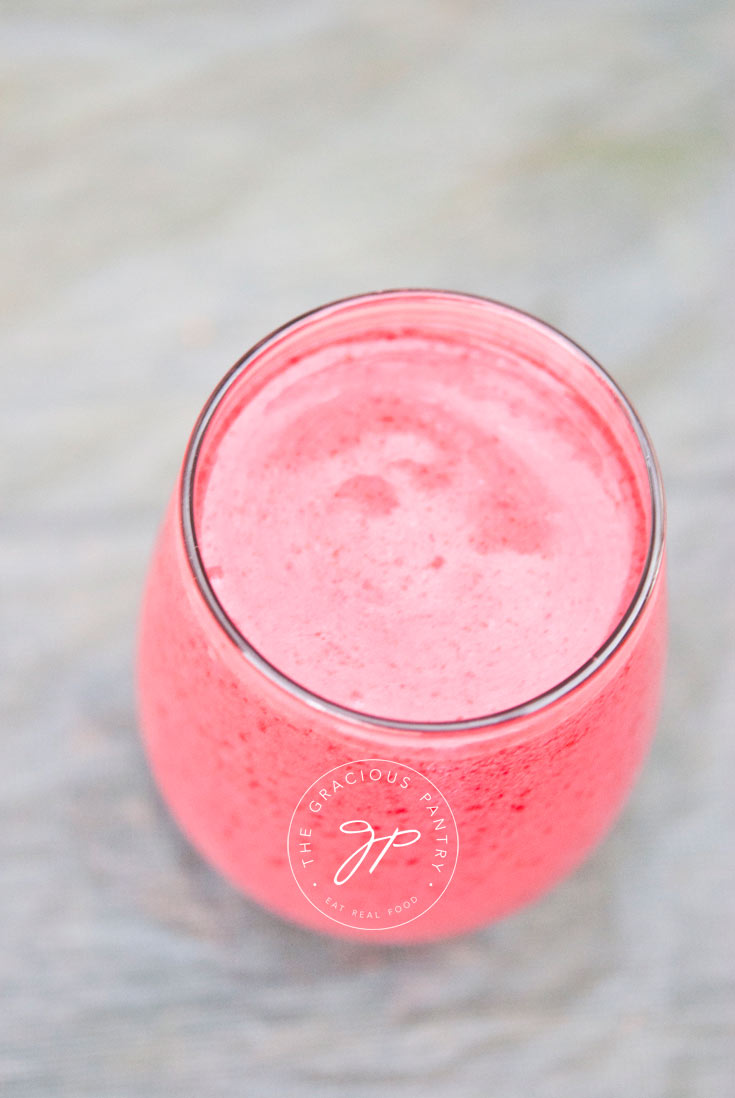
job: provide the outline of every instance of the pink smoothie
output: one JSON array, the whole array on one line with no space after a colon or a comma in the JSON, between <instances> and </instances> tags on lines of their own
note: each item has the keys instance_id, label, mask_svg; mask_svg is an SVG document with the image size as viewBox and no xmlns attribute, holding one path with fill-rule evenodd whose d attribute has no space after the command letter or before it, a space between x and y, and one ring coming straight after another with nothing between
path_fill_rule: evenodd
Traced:
<instances>
[{"instance_id":1,"label":"pink smoothie","mask_svg":"<svg viewBox=\"0 0 735 1098\"><path fill-rule=\"evenodd\" d=\"M639 581L647 547L646 517L636 477L617 438L593 407L571 384L509 350L479 349L406 332L400 339L372 338L336 344L288 363L231 418L208 455L212 466L200 498L198 526L200 553L217 597L238 630L269 661L308 690L350 708L386 717L427 721L450 721L489 714L527 701L570 676L602 645L624 613Z\"/></svg>"},{"instance_id":2,"label":"pink smoothie","mask_svg":"<svg viewBox=\"0 0 735 1098\"><path fill-rule=\"evenodd\" d=\"M584 353L549 328L507 307L461 295L408 290L339 302L293 323L253 350L216 391L195 433L152 560L142 614L139 660L140 709L147 751L161 791L180 825L204 855L246 893L288 918L318 930L384 943L438 938L496 919L538 895L571 870L607 829L624 801L653 733L663 672L665 627L662 501L653 457L622 396Z\"/></svg>"}]
</instances>

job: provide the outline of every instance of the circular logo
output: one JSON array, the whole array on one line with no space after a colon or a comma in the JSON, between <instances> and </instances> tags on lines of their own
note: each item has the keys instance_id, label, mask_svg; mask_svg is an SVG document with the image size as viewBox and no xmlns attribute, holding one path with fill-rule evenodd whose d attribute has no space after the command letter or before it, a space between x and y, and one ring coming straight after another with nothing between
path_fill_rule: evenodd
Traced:
<instances>
[{"instance_id":1,"label":"circular logo","mask_svg":"<svg viewBox=\"0 0 735 1098\"><path fill-rule=\"evenodd\" d=\"M294 810L288 833L288 858L295 881L306 899L328 919L354 929L381 930L399 926L420 917L439 900L452 879L458 856L458 835L455 819L446 799L433 782L411 767L391 760L370 758L344 763L323 774L309 786Z\"/></svg>"}]
</instances>

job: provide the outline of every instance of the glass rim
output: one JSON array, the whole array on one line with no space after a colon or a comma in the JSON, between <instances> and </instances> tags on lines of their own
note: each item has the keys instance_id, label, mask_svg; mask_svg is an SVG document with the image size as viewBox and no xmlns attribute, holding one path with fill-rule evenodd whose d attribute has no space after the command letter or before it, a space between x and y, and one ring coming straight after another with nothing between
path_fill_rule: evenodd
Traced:
<instances>
[{"instance_id":1,"label":"glass rim","mask_svg":"<svg viewBox=\"0 0 735 1098\"><path fill-rule=\"evenodd\" d=\"M197 420L188 443L183 464L179 499L181 527L187 559L200 593L216 624L256 670L312 709L357 724L402 732L437 733L480 732L503 726L553 705L595 675L612 657L638 621L652 593L663 556L665 513L663 486L658 462L647 432L629 399L608 372L584 349L558 329L526 311L488 297L467 292L418 288L395 288L346 296L305 311L272 331L252 346L225 374L209 396ZM194 516L194 481L199 457L207 430L222 400L257 357L283 337L309 319L364 302L404 296L446 298L492 306L530 322L577 354L609 389L631 425L645 462L650 492L651 517L649 542L640 580L625 612L599 648L579 667L560 682L524 702L485 715L449 721L417 721L380 716L349 707L322 696L288 676L256 649L232 621L217 597L207 575L199 549Z\"/></svg>"}]
</instances>

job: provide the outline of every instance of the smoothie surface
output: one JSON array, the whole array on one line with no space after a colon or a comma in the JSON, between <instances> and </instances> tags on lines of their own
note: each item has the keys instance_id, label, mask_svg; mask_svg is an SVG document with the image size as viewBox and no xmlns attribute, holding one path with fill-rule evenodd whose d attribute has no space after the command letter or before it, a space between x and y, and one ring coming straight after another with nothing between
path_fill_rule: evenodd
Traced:
<instances>
[{"instance_id":1,"label":"smoothie surface","mask_svg":"<svg viewBox=\"0 0 735 1098\"><path fill-rule=\"evenodd\" d=\"M197 502L197 538L204 567L222 608L248 642L283 673L312 692L354 710L383 717L421 721L451 721L487 715L528 701L572 675L600 648L625 613L641 577L647 546L647 521L637 482L613 430L588 402L555 373L507 349L492 350L406 332L396 339L377 337L335 343L290 362L250 394L212 435Z\"/></svg>"}]
</instances>

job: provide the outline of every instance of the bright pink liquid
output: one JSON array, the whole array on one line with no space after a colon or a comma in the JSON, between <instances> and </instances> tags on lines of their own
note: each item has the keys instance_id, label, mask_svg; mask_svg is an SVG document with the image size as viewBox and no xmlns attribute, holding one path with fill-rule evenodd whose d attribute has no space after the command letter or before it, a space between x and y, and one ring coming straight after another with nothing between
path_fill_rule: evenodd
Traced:
<instances>
[{"instance_id":1,"label":"bright pink liquid","mask_svg":"<svg viewBox=\"0 0 735 1098\"><path fill-rule=\"evenodd\" d=\"M269 343L229 387L204 434L194 478L194 522L202 561L220 604L243 636L270 662L304 688L355 711L416 722L477 718L527 701L577 672L609 638L627 610L644 570L653 517L647 468L627 414L613 391L577 350L544 327L503 307L449 295L411 293L358 300L315 314ZM609 825L625 797L653 731L663 666L665 605L662 568L624 639L574 688L513 719L452 732L393 729L311 704L256 666L225 634L199 591L187 561L175 496L153 560L144 606L140 659L141 712L150 758L162 790L178 820L200 849L240 887L276 911L321 930L383 941L416 940L453 933L498 917L541 892L576 864ZM356 818L397 839L382 859L368 858L348 881L335 885L358 840L339 826ZM436 831L436 808L454 813L451 833ZM402 901L415 904L399 926L392 911ZM319 777L335 767L338 789Z\"/></svg>"}]
</instances>

